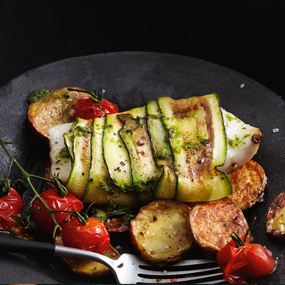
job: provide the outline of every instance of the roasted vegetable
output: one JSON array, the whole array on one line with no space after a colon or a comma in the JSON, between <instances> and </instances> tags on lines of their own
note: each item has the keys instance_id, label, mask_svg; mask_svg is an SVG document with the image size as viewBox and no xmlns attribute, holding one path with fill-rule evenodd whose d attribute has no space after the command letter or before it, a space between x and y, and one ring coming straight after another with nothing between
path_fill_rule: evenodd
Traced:
<instances>
[{"instance_id":1,"label":"roasted vegetable","mask_svg":"<svg viewBox=\"0 0 285 285\"><path fill-rule=\"evenodd\" d=\"M177 183L175 199L182 202L190 202L209 201L219 199L231 194L231 185L227 176L224 172L220 172L217 167L223 164L226 158L227 148L226 134L221 111L219 107L219 100L217 94L212 94L203 96L187 98L187 99L174 100L168 97L163 97L156 99L162 116L162 120L166 127L174 159L173 163L177 178Z\"/></svg>"},{"instance_id":2,"label":"roasted vegetable","mask_svg":"<svg viewBox=\"0 0 285 285\"><path fill-rule=\"evenodd\" d=\"M223 272L223 277L231 284L247 284L246 278L255 278L264 276L269 274L273 272L276 266L276 262L272 256L272 252L271 252L265 247L260 244L250 243L248 236L249 230L244 237L240 237L239 232L234 232L232 235L232 241L223 247L217 254L217 260L221 269Z\"/></svg>"},{"instance_id":3,"label":"roasted vegetable","mask_svg":"<svg viewBox=\"0 0 285 285\"><path fill-rule=\"evenodd\" d=\"M181 260L190 250L194 244L189 222L189 218L190 208L182 203L169 200L157 200L141 208L135 219L130 222L130 232L132 244L138 251L145 260L153 264L161 266Z\"/></svg>"},{"instance_id":4,"label":"roasted vegetable","mask_svg":"<svg viewBox=\"0 0 285 285\"><path fill-rule=\"evenodd\" d=\"M94 276L106 276L111 274L111 272L109 268L102 264L94 261L80 259L70 258L62 258L73 272L85 275ZM108 250L107 251L104 255L113 259L118 259L119 255L119 253L110 245ZM60 245L62 246L64 245L62 239L61 235L60 235L55 238L54 242L56 245Z\"/></svg>"},{"instance_id":5,"label":"roasted vegetable","mask_svg":"<svg viewBox=\"0 0 285 285\"><path fill-rule=\"evenodd\" d=\"M285 241L285 192L281 192L273 201L268 211L266 221L266 231L269 236L274 239Z\"/></svg>"},{"instance_id":6,"label":"roasted vegetable","mask_svg":"<svg viewBox=\"0 0 285 285\"><path fill-rule=\"evenodd\" d=\"M248 228L247 222L241 210L235 206L224 201L218 200L220 201L213 201L208 203L196 205L192 210L190 214L190 224L194 239L198 246L202 248L207 252L217 252L228 243L231 239L231 234L239 230L241 237L245 234Z\"/></svg>"},{"instance_id":7,"label":"roasted vegetable","mask_svg":"<svg viewBox=\"0 0 285 285\"><path fill-rule=\"evenodd\" d=\"M246 210L255 204L259 200L260 200L263 195L266 184L266 176L264 170L257 162L251 160L241 167L229 173L228 174L232 187L233 192L229 195L223 199L223 200L233 204L242 210Z\"/></svg>"},{"instance_id":8,"label":"roasted vegetable","mask_svg":"<svg viewBox=\"0 0 285 285\"><path fill-rule=\"evenodd\" d=\"M47 142L49 141L48 129L53 126L71 122L75 121L74 120L74 114L75 110L76 102L78 98L86 97L90 97L90 95L83 93L75 91L68 91L68 88L62 88L57 90L51 91L47 96L46 91L43 97L38 100L34 100L30 105L28 111L27 117L30 124L32 128L41 138ZM79 90L81 88L76 88Z\"/></svg>"}]
</instances>

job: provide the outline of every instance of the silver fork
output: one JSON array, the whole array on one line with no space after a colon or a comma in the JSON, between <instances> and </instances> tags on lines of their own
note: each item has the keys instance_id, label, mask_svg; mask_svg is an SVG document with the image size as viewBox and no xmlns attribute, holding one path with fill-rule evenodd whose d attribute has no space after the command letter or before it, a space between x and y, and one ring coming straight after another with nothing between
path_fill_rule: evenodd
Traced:
<instances>
[{"instance_id":1,"label":"silver fork","mask_svg":"<svg viewBox=\"0 0 285 285\"><path fill-rule=\"evenodd\" d=\"M88 251L34 241L29 241L18 238L8 238L0 237L0 247L1 251L10 252L26 253L40 255L50 255L60 257L67 257L84 259L96 261L103 264L109 268L114 275L117 282L121 284L156 283L193 282L196 284L212 284L225 282L216 261L211 259L190 259L181 261L181 262L171 266L161 267L155 267L148 264L139 257L131 254L123 254L116 260L111 259L103 255Z\"/></svg>"}]
</instances>

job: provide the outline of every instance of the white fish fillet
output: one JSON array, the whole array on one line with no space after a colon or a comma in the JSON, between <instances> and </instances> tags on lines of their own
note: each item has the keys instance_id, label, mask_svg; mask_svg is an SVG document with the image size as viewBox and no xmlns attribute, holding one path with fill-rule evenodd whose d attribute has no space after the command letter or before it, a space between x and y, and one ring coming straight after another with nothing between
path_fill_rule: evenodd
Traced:
<instances>
[{"instance_id":1,"label":"white fish fillet","mask_svg":"<svg viewBox=\"0 0 285 285\"><path fill-rule=\"evenodd\" d=\"M252 139L253 135L262 135L259 129L246 124L230 113L222 109L222 110L227 138L227 154L225 162L223 166L219 167L219 169L225 172L229 172L243 165L251 159L256 153L259 147L259 143L255 143ZM72 123L67 123L50 128L48 131L50 138L50 149L51 169L51 173L61 179L64 184L67 180L71 169L71 160L68 158L60 158L60 152L65 146L63 136L64 133L68 133L71 127Z\"/></svg>"},{"instance_id":2,"label":"white fish fillet","mask_svg":"<svg viewBox=\"0 0 285 285\"><path fill-rule=\"evenodd\" d=\"M243 122L234 115L228 112L221 108L224 120L224 122L227 138L227 154L225 162L223 166L219 167L219 170L226 172L229 172L235 169L240 167L250 160L257 153L260 143L261 131L257 128ZM256 142L254 142L254 137L256 137Z\"/></svg>"},{"instance_id":3,"label":"white fish fillet","mask_svg":"<svg viewBox=\"0 0 285 285\"><path fill-rule=\"evenodd\" d=\"M70 158L62 158L60 154L61 150L65 148L64 137L63 139L63 134L69 132L72 125L72 123L65 123L67 124L63 124L52 127L48 130L48 134L50 138L49 144L50 146L50 150L51 170L51 174L58 177L64 183L66 182L69 176L71 169L71 162Z\"/></svg>"}]
</instances>

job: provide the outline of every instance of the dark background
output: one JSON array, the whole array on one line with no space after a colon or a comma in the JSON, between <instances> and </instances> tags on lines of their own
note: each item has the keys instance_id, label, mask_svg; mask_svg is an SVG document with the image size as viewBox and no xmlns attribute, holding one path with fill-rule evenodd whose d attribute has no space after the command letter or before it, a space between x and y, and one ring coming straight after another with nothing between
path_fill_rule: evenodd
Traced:
<instances>
[{"instance_id":1,"label":"dark background","mask_svg":"<svg viewBox=\"0 0 285 285\"><path fill-rule=\"evenodd\" d=\"M0 11L0 86L5 85L8 81L25 72L38 66L62 59L84 55L122 51L151 51L184 55L216 63L230 68L246 75L262 84L282 97L285 93L284 80L284 51L285 47L284 34L284 18L285 6L283 1L140 1L32 1L14 0L1 2Z\"/></svg>"}]
</instances>

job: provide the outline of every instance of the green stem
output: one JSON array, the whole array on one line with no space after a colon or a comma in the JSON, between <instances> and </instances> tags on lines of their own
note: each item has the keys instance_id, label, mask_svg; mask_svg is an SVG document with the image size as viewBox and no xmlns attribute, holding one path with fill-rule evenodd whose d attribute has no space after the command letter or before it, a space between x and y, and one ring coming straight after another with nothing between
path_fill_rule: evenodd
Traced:
<instances>
[{"instance_id":1,"label":"green stem","mask_svg":"<svg viewBox=\"0 0 285 285\"><path fill-rule=\"evenodd\" d=\"M61 229L60 225L57 222L53 214L53 212L46 204L41 197L32 184L30 180L31 177L36 178L38 178L47 181L51 181L47 179L42 177L31 174L30 174L24 170L14 157L12 155L7 148L6 145L7 142L4 142L0 137L0 143L8 155L18 168L25 179L31 188L35 195L35 196L41 203L48 212L50 215L55 225L55 229L53 235L54 237L57 228Z\"/></svg>"}]
</instances>

